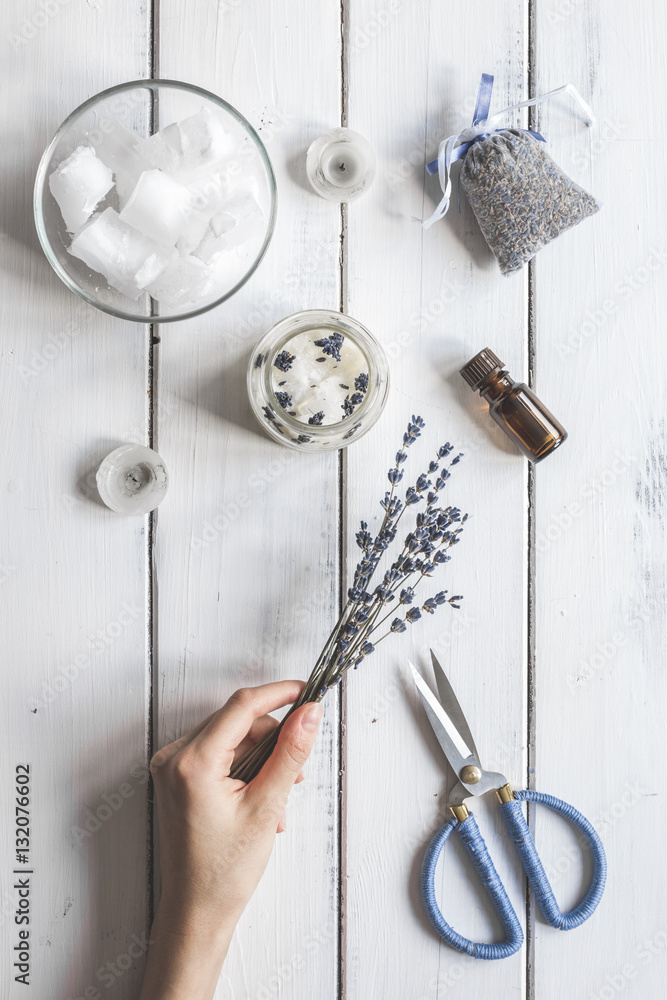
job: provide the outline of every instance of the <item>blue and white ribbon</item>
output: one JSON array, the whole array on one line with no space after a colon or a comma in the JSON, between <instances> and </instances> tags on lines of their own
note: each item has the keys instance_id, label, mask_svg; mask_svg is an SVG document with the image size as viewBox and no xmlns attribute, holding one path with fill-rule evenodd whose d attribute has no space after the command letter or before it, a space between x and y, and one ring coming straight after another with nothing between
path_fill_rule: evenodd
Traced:
<instances>
[{"instance_id":1,"label":"blue and white ribbon","mask_svg":"<svg viewBox=\"0 0 667 1000\"><path fill-rule=\"evenodd\" d=\"M584 113L586 125L591 126L595 123L591 109L571 83L566 84L540 96L508 107L489 118L489 111L494 79L492 75L482 74L471 126L459 133L441 141L437 158L427 164L427 171L432 175L437 172L443 196L431 217L423 221L422 225L426 230L445 215L449 208L452 184L451 177L451 168L454 163L464 157L473 144L508 126L497 126L500 120L513 111L532 106L561 93L568 93L575 99ZM540 141L546 141L540 133L527 129L519 130Z\"/></svg>"}]
</instances>

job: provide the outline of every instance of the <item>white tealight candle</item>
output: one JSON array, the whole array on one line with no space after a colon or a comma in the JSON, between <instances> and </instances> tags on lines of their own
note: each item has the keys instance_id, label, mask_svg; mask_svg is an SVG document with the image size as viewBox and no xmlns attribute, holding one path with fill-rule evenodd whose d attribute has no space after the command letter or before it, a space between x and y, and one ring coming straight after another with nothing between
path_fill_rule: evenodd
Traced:
<instances>
[{"instance_id":1,"label":"white tealight candle","mask_svg":"<svg viewBox=\"0 0 667 1000\"><path fill-rule=\"evenodd\" d=\"M133 444L125 444L116 449L105 458L98 470L96 480L99 494L106 506L117 513L132 516L142 515L155 509L163 500L168 488L168 474L163 461L158 453L144 446Z\"/></svg>"},{"instance_id":2,"label":"white tealight candle","mask_svg":"<svg viewBox=\"0 0 667 1000\"><path fill-rule=\"evenodd\" d=\"M351 129L337 128L329 131L314 141L308 150L306 168L309 180L315 191L327 200L342 202L348 202L360 196L368 187L372 181L375 173L375 157L372 149L366 139Z\"/></svg>"},{"instance_id":3,"label":"white tealight candle","mask_svg":"<svg viewBox=\"0 0 667 1000\"><path fill-rule=\"evenodd\" d=\"M366 159L360 153L353 143L338 142L333 144L327 148L321 158L322 171L326 179L335 186L348 188L356 186L364 177L367 167Z\"/></svg>"}]
</instances>

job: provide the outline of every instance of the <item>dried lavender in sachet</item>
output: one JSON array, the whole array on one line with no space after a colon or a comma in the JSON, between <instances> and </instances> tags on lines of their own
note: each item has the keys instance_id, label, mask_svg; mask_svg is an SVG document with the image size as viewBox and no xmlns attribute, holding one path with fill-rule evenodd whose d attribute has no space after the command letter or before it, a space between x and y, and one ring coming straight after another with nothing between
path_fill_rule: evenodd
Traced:
<instances>
[{"instance_id":1,"label":"dried lavender in sachet","mask_svg":"<svg viewBox=\"0 0 667 1000\"><path fill-rule=\"evenodd\" d=\"M484 237L504 275L520 270L542 247L600 209L595 199L567 176L548 154L544 139L539 133L517 128L493 129L496 120L514 108L506 109L489 119L488 114L493 78L484 73L480 87L472 127L441 142L438 160L428 165L429 172L438 172L443 190L443 199L431 218L424 224L426 228L447 212L451 187L451 164L461 159L460 183L470 203ZM587 114L587 125L593 121L590 111L570 84L515 107L524 107L566 90L573 94Z\"/></svg>"},{"instance_id":2,"label":"dried lavender in sachet","mask_svg":"<svg viewBox=\"0 0 667 1000\"><path fill-rule=\"evenodd\" d=\"M503 275L518 270L543 247L564 232L598 211L599 207L595 199L567 176L550 156L544 143L516 129L507 129L495 133L474 144L464 158L460 174L460 181L487 243L494 255Z\"/></svg>"}]
</instances>

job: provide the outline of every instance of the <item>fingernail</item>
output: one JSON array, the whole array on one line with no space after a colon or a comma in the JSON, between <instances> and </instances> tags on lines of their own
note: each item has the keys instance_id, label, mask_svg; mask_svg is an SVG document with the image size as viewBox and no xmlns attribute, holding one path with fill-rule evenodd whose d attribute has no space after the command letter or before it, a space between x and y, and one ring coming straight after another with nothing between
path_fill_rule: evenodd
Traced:
<instances>
[{"instance_id":1,"label":"fingernail","mask_svg":"<svg viewBox=\"0 0 667 1000\"><path fill-rule=\"evenodd\" d=\"M321 703L314 703L302 718L301 725L304 729L311 732L317 729L321 719L323 710L323 707Z\"/></svg>"}]
</instances>

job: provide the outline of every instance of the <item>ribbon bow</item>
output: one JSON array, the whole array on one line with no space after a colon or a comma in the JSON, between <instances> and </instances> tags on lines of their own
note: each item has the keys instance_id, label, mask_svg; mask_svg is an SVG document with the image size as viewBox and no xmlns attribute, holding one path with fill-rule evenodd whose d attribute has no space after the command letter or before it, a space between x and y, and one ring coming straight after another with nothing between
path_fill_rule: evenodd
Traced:
<instances>
[{"instance_id":1,"label":"ribbon bow","mask_svg":"<svg viewBox=\"0 0 667 1000\"><path fill-rule=\"evenodd\" d=\"M449 209L452 183L451 178L451 168L454 162L463 158L474 143L486 138L496 131L500 131L508 126L495 127L498 121L512 111L535 105L560 93L569 93L577 102L584 113L586 125L590 127L595 123L591 109L571 83L566 84L540 96L508 107L489 118L489 112L494 80L492 75L482 74L471 126L456 135L451 136L441 141L437 158L427 164L427 172L432 175L437 172L443 196L431 217L421 223L426 230L444 216ZM519 130L540 141L546 141L540 133L528 129Z\"/></svg>"}]
</instances>

